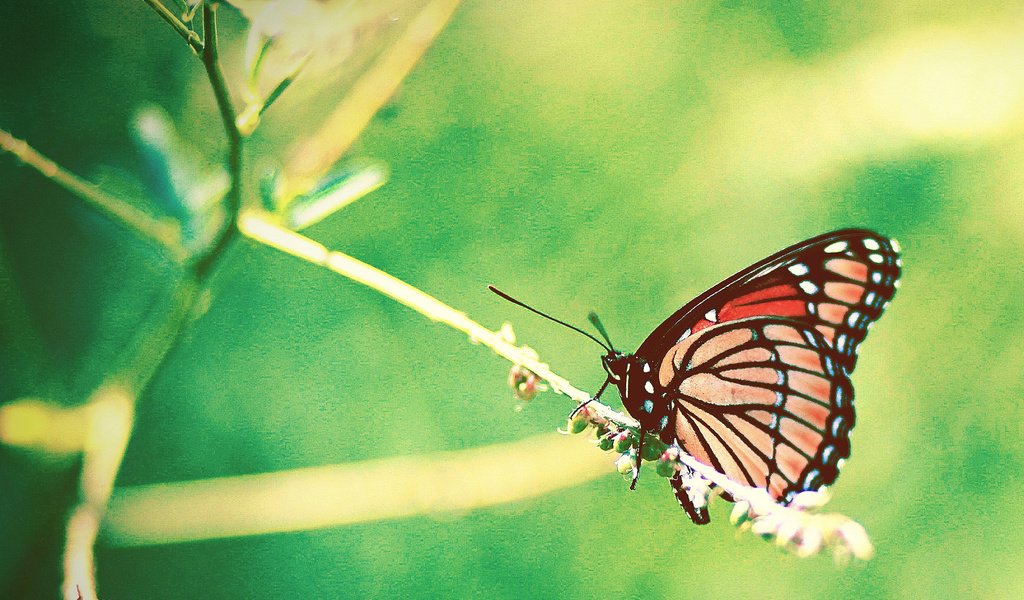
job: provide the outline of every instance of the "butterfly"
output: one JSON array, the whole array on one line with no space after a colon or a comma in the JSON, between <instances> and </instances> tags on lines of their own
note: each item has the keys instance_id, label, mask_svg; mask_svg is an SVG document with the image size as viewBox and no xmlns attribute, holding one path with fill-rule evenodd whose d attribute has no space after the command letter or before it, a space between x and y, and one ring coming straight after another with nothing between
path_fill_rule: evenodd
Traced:
<instances>
[{"instance_id":1,"label":"butterfly","mask_svg":"<svg viewBox=\"0 0 1024 600\"><path fill-rule=\"evenodd\" d=\"M595 399L611 384L618 389L624 408L640 425L640 450L646 435L656 436L739 483L767 490L777 502L789 502L797 493L833 484L850 452L850 433L855 421L851 379L861 342L896 293L901 265L898 243L866 229L843 229L805 240L751 265L691 300L660 324L632 354L616 351L597 318L590 318L608 344L583 331L529 307L496 290L501 296L590 337L608 350L601 360L607 376ZM687 492L685 479L678 473L670 479L676 499L694 523L704 524L710 521L706 506L697 506ZM642 464L638 450L636 473Z\"/></svg>"}]
</instances>

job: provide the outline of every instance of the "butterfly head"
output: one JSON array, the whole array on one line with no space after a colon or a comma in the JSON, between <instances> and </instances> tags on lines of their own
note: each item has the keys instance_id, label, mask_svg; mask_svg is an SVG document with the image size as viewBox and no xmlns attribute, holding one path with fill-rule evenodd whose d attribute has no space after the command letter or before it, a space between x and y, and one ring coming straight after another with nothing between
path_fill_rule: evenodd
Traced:
<instances>
[{"instance_id":1,"label":"butterfly head","mask_svg":"<svg viewBox=\"0 0 1024 600\"><path fill-rule=\"evenodd\" d=\"M631 357L617 351L611 351L602 357L602 364L611 382L617 385L624 380L629 362Z\"/></svg>"}]
</instances>

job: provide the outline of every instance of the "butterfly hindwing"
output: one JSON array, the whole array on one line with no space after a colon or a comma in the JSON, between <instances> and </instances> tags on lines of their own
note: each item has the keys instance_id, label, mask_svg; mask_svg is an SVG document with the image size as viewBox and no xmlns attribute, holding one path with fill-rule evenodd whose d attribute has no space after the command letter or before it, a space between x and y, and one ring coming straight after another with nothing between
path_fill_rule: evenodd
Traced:
<instances>
[{"instance_id":1,"label":"butterfly hindwing","mask_svg":"<svg viewBox=\"0 0 1024 600\"><path fill-rule=\"evenodd\" d=\"M842 356L830 346L821 332L796 320L777 317L752 317L709 326L668 349L656 373L673 404L672 424L660 433L664 441L679 444L686 452L740 483L765 488L778 500L788 500L793 494L832 483L837 478L839 461L849 456L849 432L854 422L852 385L841 366Z\"/></svg>"}]
</instances>

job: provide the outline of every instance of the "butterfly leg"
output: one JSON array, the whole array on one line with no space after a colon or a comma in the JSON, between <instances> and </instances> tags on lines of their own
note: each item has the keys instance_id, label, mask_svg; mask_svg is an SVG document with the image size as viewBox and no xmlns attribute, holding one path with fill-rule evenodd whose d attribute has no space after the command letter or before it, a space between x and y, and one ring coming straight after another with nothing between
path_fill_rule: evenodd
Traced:
<instances>
[{"instance_id":1,"label":"butterfly leg","mask_svg":"<svg viewBox=\"0 0 1024 600\"><path fill-rule=\"evenodd\" d=\"M606 379L596 394L592 397L586 401L580 404L570 413L569 418L571 419L579 412L591 402L598 400L603 392L607 387L610 380Z\"/></svg>"},{"instance_id":2,"label":"butterfly leg","mask_svg":"<svg viewBox=\"0 0 1024 600\"><path fill-rule=\"evenodd\" d=\"M636 455L636 462L633 479L630 486L630 490L635 490L639 475L642 462L642 451L646 433L647 432L642 430L641 432Z\"/></svg>"},{"instance_id":3,"label":"butterfly leg","mask_svg":"<svg viewBox=\"0 0 1024 600\"><path fill-rule=\"evenodd\" d=\"M670 480L676 499L684 511L695 524L702 525L710 522L708 510L706 506L698 508L693 504L680 473L676 473Z\"/></svg>"}]
</instances>

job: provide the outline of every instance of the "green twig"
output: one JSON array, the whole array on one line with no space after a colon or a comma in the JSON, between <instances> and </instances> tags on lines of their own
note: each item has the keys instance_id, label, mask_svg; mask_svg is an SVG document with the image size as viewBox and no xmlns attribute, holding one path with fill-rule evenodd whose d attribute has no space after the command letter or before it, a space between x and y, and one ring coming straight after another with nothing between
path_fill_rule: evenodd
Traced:
<instances>
[{"instance_id":1,"label":"green twig","mask_svg":"<svg viewBox=\"0 0 1024 600\"><path fill-rule=\"evenodd\" d=\"M180 241L180 228L172 220L156 218L118 198L106 193L94 185L60 166L34 149L24 141L16 138L5 130L0 129L0 149L11 153L23 163L32 167L45 177L67 190L143 239L158 244L175 260L181 260L184 254Z\"/></svg>"},{"instance_id":2,"label":"green twig","mask_svg":"<svg viewBox=\"0 0 1024 600\"><path fill-rule=\"evenodd\" d=\"M145 0L146 3L188 43L195 53L202 54L204 50L204 45L197 34L186 26L181 20L168 9L158 0Z\"/></svg>"},{"instance_id":3,"label":"green twig","mask_svg":"<svg viewBox=\"0 0 1024 600\"><path fill-rule=\"evenodd\" d=\"M294 81L307 64L312 56L311 52L297 62L295 66L283 80L274 88L263 102L259 112L261 116L280 96Z\"/></svg>"},{"instance_id":4,"label":"green twig","mask_svg":"<svg viewBox=\"0 0 1024 600\"><path fill-rule=\"evenodd\" d=\"M161 4L154 0L146 1L188 41L191 47L199 52L213 90L229 141L228 164L231 182L226 198L229 221L212 246L196 262L180 283L169 312L155 329L142 337L126 368L107 378L104 385L94 395L113 385L122 390L122 426L117 445L83 454L82 495L68 522L65 549L65 598L71 598L85 585L84 596L89 600L96 598L93 550L100 522L109 502L111 490L130 438L135 404L155 379L199 312L206 298L205 286L214 266L237 234L238 215L241 204L241 136L235 125L235 117L225 79L218 63L215 11L216 6L209 3L203 4L204 38L202 44ZM93 202L99 206L106 206L101 202Z\"/></svg>"},{"instance_id":5,"label":"green twig","mask_svg":"<svg viewBox=\"0 0 1024 600\"><path fill-rule=\"evenodd\" d=\"M203 15L204 43L201 57L213 90L229 143L228 158L228 170L230 178L230 186L226 196L228 221L217 240L205 254L195 263L194 271L198 279L203 279L237 234L238 214L241 208L242 156L242 137L236 125L236 117L225 78L219 64L216 22L216 3L205 3L203 7Z\"/></svg>"}]
</instances>

